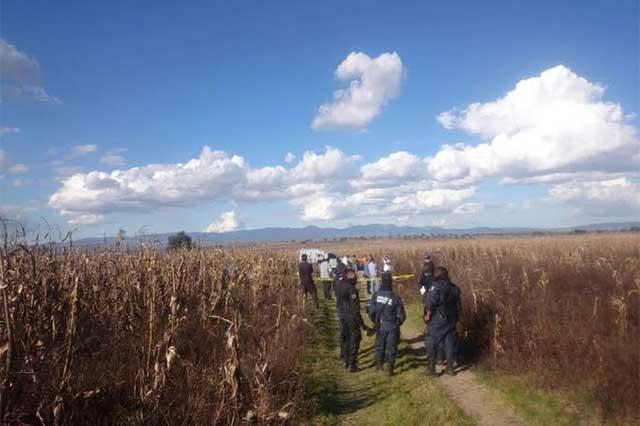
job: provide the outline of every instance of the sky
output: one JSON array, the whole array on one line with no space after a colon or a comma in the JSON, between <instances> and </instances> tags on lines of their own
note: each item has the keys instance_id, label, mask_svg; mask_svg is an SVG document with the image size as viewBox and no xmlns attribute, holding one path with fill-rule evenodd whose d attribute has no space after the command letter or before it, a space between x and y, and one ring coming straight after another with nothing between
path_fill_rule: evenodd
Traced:
<instances>
[{"instance_id":1,"label":"sky","mask_svg":"<svg viewBox=\"0 0 640 426\"><path fill-rule=\"evenodd\" d=\"M204 231L218 232L274 226L343 226L372 223L458 227L489 226L555 227L640 219L640 146L637 115L640 110L639 6L637 0L601 1L375 2L302 2L194 1L182 6L174 2L50 2L2 1L0 35L1 108L0 123L0 216L17 220L33 231L52 225L84 237L140 232Z\"/></svg>"}]
</instances>

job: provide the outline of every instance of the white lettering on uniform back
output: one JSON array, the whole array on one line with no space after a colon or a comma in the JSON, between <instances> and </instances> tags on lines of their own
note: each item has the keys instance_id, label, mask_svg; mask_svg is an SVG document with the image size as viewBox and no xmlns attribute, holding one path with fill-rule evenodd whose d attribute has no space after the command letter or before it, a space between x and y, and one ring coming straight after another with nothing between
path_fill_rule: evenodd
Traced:
<instances>
[{"instance_id":1,"label":"white lettering on uniform back","mask_svg":"<svg viewBox=\"0 0 640 426\"><path fill-rule=\"evenodd\" d=\"M392 299L384 296L377 296L376 300L376 304L377 303L388 305L392 305Z\"/></svg>"}]
</instances>

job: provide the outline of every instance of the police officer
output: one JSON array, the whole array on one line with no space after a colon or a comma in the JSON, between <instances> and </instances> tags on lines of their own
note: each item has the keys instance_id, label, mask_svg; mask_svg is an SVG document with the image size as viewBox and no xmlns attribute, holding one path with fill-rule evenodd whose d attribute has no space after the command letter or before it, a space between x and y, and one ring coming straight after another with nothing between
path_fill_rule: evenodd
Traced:
<instances>
[{"instance_id":1,"label":"police officer","mask_svg":"<svg viewBox=\"0 0 640 426\"><path fill-rule=\"evenodd\" d=\"M357 360L361 338L361 328L367 329L362 318L360 308L360 301L357 286L357 276L355 271L351 267L347 267L341 271L341 277L336 280L336 296L338 311L338 316L340 323L340 332L341 354L345 367L351 372L357 372Z\"/></svg>"},{"instance_id":2,"label":"police officer","mask_svg":"<svg viewBox=\"0 0 640 426\"><path fill-rule=\"evenodd\" d=\"M376 370L382 370L386 354L387 370L389 377L393 375L399 337L400 331L400 327L405 320L406 316L404 307L401 298L392 291L392 277L391 273L383 273L380 290L373 295L368 310L369 316L374 325L376 332L376 340L375 344L376 358Z\"/></svg>"},{"instance_id":3,"label":"police officer","mask_svg":"<svg viewBox=\"0 0 640 426\"><path fill-rule=\"evenodd\" d=\"M313 280L313 267L307 260L308 258L306 254L302 254L300 263L298 269L300 284L302 290L306 301L307 296L310 292L316 306L317 308L319 305L317 290L315 284Z\"/></svg>"},{"instance_id":4,"label":"police officer","mask_svg":"<svg viewBox=\"0 0 640 426\"><path fill-rule=\"evenodd\" d=\"M339 294L339 290L343 283L345 277L346 267L338 257L337 260L334 274L333 289L334 293L336 296L336 306L339 328L339 332L340 356L344 363L345 367L349 368L348 366L344 350L346 346L345 338L346 334L344 330L344 323L342 319L342 314L343 310L341 306L342 301L338 295Z\"/></svg>"},{"instance_id":5,"label":"police officer","mask_svg":"<svg viewBox=\"0 0 640 426\"><path fill-rule=\"evenodd\" d=\"M433 259L431 254L427 253L425 256L424 261L422 273L419 282L419 288L420 292L424 295L428 290L431 286L433 280L434 266Z\"/></svg>"},{"instance_id":6,"label":"police officer","mask_svg":"<svg viewBox=\"0 0 640 426\"><path fill-rule=\"evenodd\" d=\"M457 347L456 326L461 308L460 289L449 280L448 271L443 267L436 267L434 273L434 279L425 296L425 305L424 318L425 322L430 323L425 339L426 352L429 362L427 374L433 376L438 376L436 370L437 350L443 344L447 360L446 373L450 375L455 375L453 368L457 353Z\"/></svg>"}]
</instances>

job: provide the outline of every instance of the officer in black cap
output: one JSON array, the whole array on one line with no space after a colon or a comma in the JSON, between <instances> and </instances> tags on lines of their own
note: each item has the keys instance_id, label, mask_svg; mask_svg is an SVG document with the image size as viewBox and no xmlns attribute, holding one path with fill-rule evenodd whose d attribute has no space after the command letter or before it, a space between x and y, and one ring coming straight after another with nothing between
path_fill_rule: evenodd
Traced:
<instances>
[{"instance_id":1,"label":"officer in black cap","mask_svg":"<svg viewBox=\"0 0 640 426\"><path fill-rule=\"evenodd\" d=\"M450 281L447 269L443 267L436 267L432 284L425 296L425 305L424 318L425 322L430 323L425 339L425 346L429 364L427 374L433 376L438 376L436 370L437 350L443 344L447 360L446 373L454 376L454 365L457 354L457 345L456 326L461 308L461 293L459 288Z\"/></svg>"},{"instance_id":2,"label":"officer in black cap","mask_svg":"<svg viewBox=\"0 0 640 426\"><path fill-rule=\"evenodd\" d=\"M420 278L419 283L419 288L420 292L424 295L428 290L431 286L432 280L433 282L434 266L433 259L431 253L425 254L423 268Z\"/></svg>"},{"instance_id":3,"label":"officer in black cap","mask_svg":"<svg viewBox=\"0 0 640 426\"><path fill-rule=\"evenodd\" d=\"M333 285L333 290L336 297L336 307L338 319L339 329L340 356L347 368L347 366L344 350L346 346L345 338L346 334L344 330L344 323L342 317L343 308L341 306L342 302L343 302L339 296L340 289L343 283L343 279L345 278L346 266L342 262L340 258L337 258L337 264L335 269Z\"/></svg>"},{"instance_id":4,"label":"officer in black cap","mask_svg":"<svg viewBox=\"0 0 640 426\"><path fill-rule=\"evenodd\" d=\"M368 329L364 323L361 315L359 294L357 288L357 276L355 271L349 267L340 270L340 276L336 281L336 296L338 311L338 316L340 323L340 332L341 354L345 367L351 372L357 372L357 360L361 338L361 328Z\"/></svg>"},{"instance_id":5,"label":"officer in black cap","mask_svg":"<svg viewBox=\"0 0 640 426\"><path fill-rule=\"evenodd\" d=\"M381 371L386 357L387 367L387 372L390 377L394 374L394 368L400 331L400 327L405 320L406 316L404 307L401 298L392 291L392 284L393 282L391 273L384 273L382 277L382 282L380 290L373 294L368 311L370 319L374 323L376 332L375 353L376 351L376 370Z\"/></svg>"},{"instance_id":6,"label":"officer in black cap","mask_svg":"<svg viewBox=\"0 0 640 426\"><path fill-rule=\"evenodd\" d=\"M310 292L317 308L319 305L317 290L313 278L313 266L308 262L308 258L306 254L302 254L301 261L298 266L298 271L299 275L300 285L304 295L305 301Z\"/></svg>"}]
</instances>

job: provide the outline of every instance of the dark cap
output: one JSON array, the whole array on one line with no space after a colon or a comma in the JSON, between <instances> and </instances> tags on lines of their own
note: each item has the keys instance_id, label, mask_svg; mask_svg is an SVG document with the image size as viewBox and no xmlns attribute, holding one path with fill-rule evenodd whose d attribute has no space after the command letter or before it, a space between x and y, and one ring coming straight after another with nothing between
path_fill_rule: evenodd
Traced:
<instances>
[{"instance_id":1,"label":"dark cap","mask_svg":"<svg viewBox=\"0 0 640 426\"><path fill-rule=\"evenodd\" d=\"M437 278L439 278L448 279L449 277L447 268L446 268L442 266L438 266L440 267L436 267L435 270L434 276Z\"/></svg>"}]
</instances>

